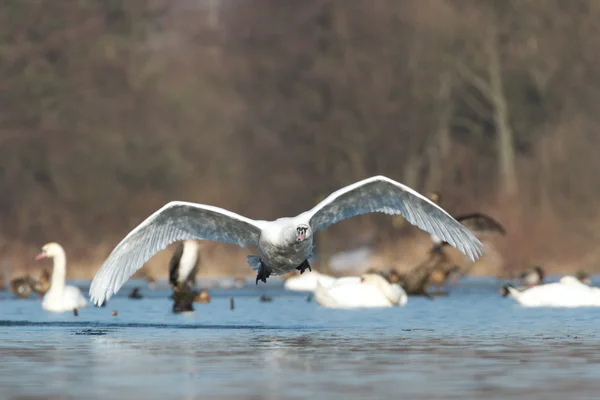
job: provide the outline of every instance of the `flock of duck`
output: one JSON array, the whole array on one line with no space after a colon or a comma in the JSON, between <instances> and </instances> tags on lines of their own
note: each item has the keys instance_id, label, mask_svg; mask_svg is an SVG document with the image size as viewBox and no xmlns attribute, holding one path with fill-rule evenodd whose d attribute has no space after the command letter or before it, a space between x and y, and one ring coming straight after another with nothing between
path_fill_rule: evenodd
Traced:
<instances>
[{"instance_id":1,"label":"flock of duck","mask_svg":"<svg viewBox=\"0 0 600 400\"><path fill-rule=\"evenodd\" d=\"M89 293L92 304L103 307L111 296L156 253L176 242L176 247L168 265L174 312L193 311L193 304L210 302L210 293L205 289L197 290L195 278L199 266L200 240L207 240L235 244L241 247L256 245L259 254L248 256L248 265L256 271L256 285L273 275L283 275L285 289L310 292L317 303L323 307L348 308L405 306L409 295L440 295L439 289L448 282L454 281L467 273L461 267L451 264L445 252L445 246L455 247L473 261L483 254L484 246L472 232L505 234L504 228L492 218L479 212L453 217L440 207L441 195L435 192L428 198L405 186L384 176L375 176L347 186L333 193L310 210L291 218L280 218L274 221L257 221L214 206L176 201L167 204L149 217L127 235L114 249L92 280ZM385 271L369 270L361 276L332 277L313 270L309 262L314 250L312 234L344 219L371 212L378 212L402 216L409 222L430 234L433 245L426 260L407 273L401 275L395 270ZM502 295L513 298L522 306L546 306L567 307L600 305L600 288L591 287L585 276L567 276L555 283L544 283L544 271L539 267L522 276L520 287L503 286ZM66 257L64 249L58 243L47 243L35 259L52 258L54 263L51 277L45 269L37 280L28 276L11 281L10 290L19 297L27 297L35 292L42 296L42 309L55 312L74 311L87 306L88 301L77 287L66 285ZM134 299L142 298L136 287L128 297ZM260 301L272 301L263 295ZM438 290L429 292L430 285Z\"/></svg>"}]
</instances>

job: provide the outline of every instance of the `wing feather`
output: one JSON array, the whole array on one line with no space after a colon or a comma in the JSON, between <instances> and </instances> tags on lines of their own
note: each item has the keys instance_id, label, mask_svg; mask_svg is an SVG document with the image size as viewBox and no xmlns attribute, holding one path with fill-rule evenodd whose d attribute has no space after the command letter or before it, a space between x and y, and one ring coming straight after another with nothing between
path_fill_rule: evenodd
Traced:
<instances>
[{"instance_id":1,"label":"wing feather","mask_svg":"<svg viewBox=\"0 0 600 400\"><path fill-rule=\"evenodd\" d=\"M208 240L233 244L237 245L243 248L250 244L258 245L261 229L264 221L255 221L221 208L186 202L175 201L167 204L149 217L128 234L115 248L94 277L89 292L91 300L97 305L101 304L119 290L123 284L155 254L164 249L173 242L190 239L197 240Z\"/></svg>"},{"instance_id":2,"label":"wing feather","mask_svg":"<svg viewBox=\"0 0 600 400\"><path fill-rule=\"evenodd\" d=\"M344 219L372 212L379 212L389 214L400 214L412 224L440 238L459 250L473 260L482 255L483 245L469 230L458 222L438 205L412 189L402 184L384 176L376 176L352 184L333 193L312 209L300 215L301 219L308 220L313 231L321 230Z\"/></svg>"}]
</instances>

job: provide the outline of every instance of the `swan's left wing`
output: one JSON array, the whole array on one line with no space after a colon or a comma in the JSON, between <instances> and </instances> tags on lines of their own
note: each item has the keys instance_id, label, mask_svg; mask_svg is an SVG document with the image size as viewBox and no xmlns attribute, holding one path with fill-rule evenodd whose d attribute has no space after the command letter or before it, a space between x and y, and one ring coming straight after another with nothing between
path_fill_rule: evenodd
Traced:
<instances>
[{"instance_id":1,"label":"swan's left wing","mask_svg":"<svg viewBox=\"0 0 600 400\"><path fill-rule=\"evenodd\" d=\"M483 245L469 230L458 222L440 207L425 197L408 187L384 176L376 176L352 184L333 193L312 209L304 213L299 217L308 221L313 231L321 230L344 219L371 212L380 212L388 214L400 214L411 223L449 243L473 260L482 255Z\"/></svg>"}]
</instances>

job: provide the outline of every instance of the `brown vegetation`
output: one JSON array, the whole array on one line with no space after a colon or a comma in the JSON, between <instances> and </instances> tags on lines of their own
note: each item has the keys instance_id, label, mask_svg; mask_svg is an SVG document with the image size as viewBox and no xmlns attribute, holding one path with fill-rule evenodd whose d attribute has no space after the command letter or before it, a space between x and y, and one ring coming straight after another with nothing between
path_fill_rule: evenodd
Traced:
<instances>
[{"instance_id":1,"label":"brown vegetation","mask_svg":"<svg viewBox=\"0 0 600 400\"><path fill-rule=\"evenodd\" d=\"M600 189L600 135L596 132L600 94L600 3L592 1L528 0L387 0L352 2L341 0L167 0L61 1L44 0L0 2L0 206L1 238L0 268L10 272L34 267L30 260L43 243L56 240L65 246L70 262L69 277L91 277L108 252L132 227L169 200L178 199L219 205L261 220L302 212L334 189L370 175L384 174L424 192L438 190L445 194L445 208L452 213L482 211L501 221L509 233L495 244L506 271L533 262L544 264L549 271L597 270L598 196ZM365 242L394 243L417 230L396 229L385 216L365 216L340 223L317 237L320 256ZM226 262L231 271L249 273L242 251L217 245L212 262L218 272ZM425 248L427 237L420 234L402 245L405 264L426 257L426 253L411 254L412 244ZM166 257L156 268L166 278Z\"/></svg>"}]
</instances>

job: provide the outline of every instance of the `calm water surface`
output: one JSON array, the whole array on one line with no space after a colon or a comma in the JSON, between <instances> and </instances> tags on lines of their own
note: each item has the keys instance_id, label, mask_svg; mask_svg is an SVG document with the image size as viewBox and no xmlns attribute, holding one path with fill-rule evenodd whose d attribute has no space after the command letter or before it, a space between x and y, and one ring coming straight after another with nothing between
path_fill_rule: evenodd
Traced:
<instances>
[{"instance_id":1,"label":"calm water surface","mask_svg":"<svg viewBox=\"0 0 600 400\"><path fill-rule=\"evenodd\" d=\"M303 294L284 291L275 279L265 288L251 286L247 289L213 289L211 304L197 304L195 313L172 315L168 290L141 289L145 299L131 300L126 297L132 287L143 283L131 281L103 308L91 307L80 310L79 315L49 313L42 310L39 299L17 300L9 292L0 292L0 399L49 398L82 399L111 398L212 399L307 399L389 398L426 399L595 399L600 398L600 309L527 309L499 296L498 290L502 283L493 279L470 278L452 288L450 296L433 299L410 297L406 307L374 310L334 310L321 308ZM272 297L272 302L259 302L262 293ZM235 302L235 310L230 310L230 296ZM88 282L76 282L87 291Z\"/></svg>"}]
</instances>

